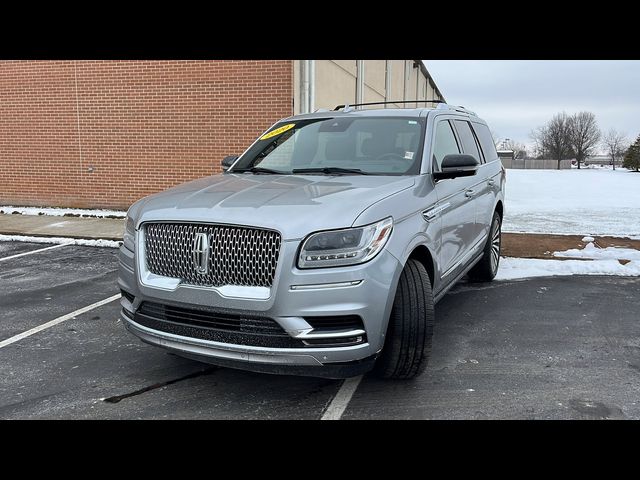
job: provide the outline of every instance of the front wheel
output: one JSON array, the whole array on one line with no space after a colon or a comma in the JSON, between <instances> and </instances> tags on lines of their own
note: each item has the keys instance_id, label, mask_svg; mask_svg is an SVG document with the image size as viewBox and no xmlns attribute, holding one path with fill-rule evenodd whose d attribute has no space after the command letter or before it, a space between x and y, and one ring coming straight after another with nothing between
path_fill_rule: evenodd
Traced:
<instances>
[{"instance_id":1,"label":"front wheel","mask_svg":"<svg viewBox=\"0 0 640 480\"><path fill-rule=\"evenodd\" d=\"M434 320L434 308L431 283L427 272L423 264L410 258L401 274L389 321L386 338L382 353L377 361L374 372L380 377L390 379L410 379L422 373L426 367L430 354Z\"/></svg>"},{"instance_id":2,"label":"front wheel","mask_svg":"<svg viewBox=\"0 0 640 480\"><path fill-rule=\"evenodd\" d=\"M490 233L483 251L483 257L468 273L469 278L473 281L480 282L488 282L493 280L497 273L499 265L501 248L501 218L499 212L494 212Z\"/></svg>"}]
</instances>

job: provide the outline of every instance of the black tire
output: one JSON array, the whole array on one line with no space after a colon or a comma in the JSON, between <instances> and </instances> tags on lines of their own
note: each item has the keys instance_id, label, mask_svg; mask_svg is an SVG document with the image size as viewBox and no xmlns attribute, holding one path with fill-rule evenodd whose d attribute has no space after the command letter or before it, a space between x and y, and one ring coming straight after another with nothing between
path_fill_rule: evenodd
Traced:
<instances>
[{"instance_id":1,"label":"black tire","mask_svg":"<svg viewBox=\"0 0 640 480\"><path fill-rule=\"evenodd\" d=\"M494 212L490 231L483 252L483 257L468 273L469 279L475 282L489 282L493 280L497 273L499 266L501 247L501 218L499 212Z\"/></svg>"},{"instance_id":2,"label":"black tire","mask_svg":"<svg viewBox=\"0 0 640 480\"><path fill-rule=\"evenodd\" d=\"M410 379L422 373L426 367L430 355L434 321L434 307L431 283L426 269L420 262L410 259L401 274L390 317L384 346L382 352L375 365L374 372L377 376L388 379Z\"/></svg>"}]
</instances>

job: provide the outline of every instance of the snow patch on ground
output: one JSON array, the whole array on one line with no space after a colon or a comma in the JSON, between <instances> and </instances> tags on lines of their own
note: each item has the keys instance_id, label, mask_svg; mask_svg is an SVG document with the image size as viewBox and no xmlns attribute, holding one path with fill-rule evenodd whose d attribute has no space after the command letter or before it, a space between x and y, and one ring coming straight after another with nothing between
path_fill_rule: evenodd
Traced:
<instances>
[{"instance_id":1,"label":"snow patch on ground","mask_svg":"<svg viewBox=\"0 0 640 480\"><path fill-rule=\"evenodd\" d=\"M496 280L507 280L536 277L549 276L586 275L597 275L640 276L640 261L633 261L623 265L614 259L608 259L588 261L578 260L550 260L505 257L501 258Z\"/></svg>"},{"instance_id":2,"label":"snow patch on ground","mask_svg":"<svg viewBox=\"0 0 640 480\"><path fill-rule=\"evenodd\" d=\"M85 246L117 248L122 244L122 242L102 239L77 239L61 237L40 237L16 235L6 235L0 234L0 241L13 241L37 243L50 244L64 244Z\"/></svg>"},{"instance_id":3,"label":"snow patch on ground","mask_svg":"<svg viewBox=\"0 0 640 480\"><path fill-rule=\"evenodd\" d=\"M630 172L624 169L539 170L523 170L507 169L505 217L502 231L517 232L615 236L640 238L640 174Z\"/></svg>"},{"instance_id":4,"label":"snow patch on ground","mask_svg":"<svg viewBox=\"0 0 640 480\"><path fill-rule=\"evenodd\" d=\"M558 251L553 253L554 257L591 259L606 260L604 259L619 260L631 260L640 261L640 250L617 247L598 248L593 243L589 243L582 249L571 249L564 251Z\"/></svg>"},{"instance_id":5,"label":"snow patch on ground","mask_svg":"<svg viewBox=\"0 0 640 480\"><path fill-rule=\"evenodd\" d=\"M114 210L90 209L55 208L45 207L26 207L0 206L0 214L12 214L16 213L24 215L70 216L89 217L95 217L102 218L107 217L124 218L127 212Z\"/></svg>"}]
</instances>

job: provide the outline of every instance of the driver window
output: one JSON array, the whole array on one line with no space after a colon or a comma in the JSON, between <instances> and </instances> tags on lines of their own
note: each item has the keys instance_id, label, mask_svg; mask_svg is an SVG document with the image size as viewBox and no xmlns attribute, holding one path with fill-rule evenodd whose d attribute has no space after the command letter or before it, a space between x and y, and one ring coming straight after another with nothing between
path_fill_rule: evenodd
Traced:
<instances>
[{"instance_id":1,"label":"driver window","mask_svg":"<svg viewBox=\"0 0 640 480\"><path fill-rule=\"evenodd\" d=\"M436 133L434 142L432 159L433 165L433 171L440 171L441 164L444 157L449 154L459 154L460 150L456 139L449 121L444 120L438 123L436 127Z\"/></svg>"}]
</instances>

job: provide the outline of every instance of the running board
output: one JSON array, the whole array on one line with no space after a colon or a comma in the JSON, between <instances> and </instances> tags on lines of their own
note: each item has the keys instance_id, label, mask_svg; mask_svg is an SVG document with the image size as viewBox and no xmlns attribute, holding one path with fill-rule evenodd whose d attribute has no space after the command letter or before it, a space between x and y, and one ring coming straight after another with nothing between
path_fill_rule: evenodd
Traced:
<instances>
[{"instance_id":1,"label":"running board","mask_svg":"<svg viewBox=\"0 0 640 480\"><path fill-rule=\"evenodd\" d=\"M481 260L484 255L484 252L481 252L474 260L469 263L467 267L466 267L436 295L434 297L434 304L436 304L461 278L465 275Z\"/></svg>"}]
</instances>

